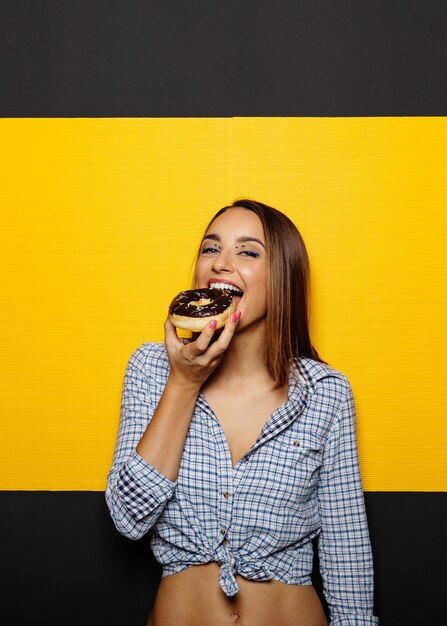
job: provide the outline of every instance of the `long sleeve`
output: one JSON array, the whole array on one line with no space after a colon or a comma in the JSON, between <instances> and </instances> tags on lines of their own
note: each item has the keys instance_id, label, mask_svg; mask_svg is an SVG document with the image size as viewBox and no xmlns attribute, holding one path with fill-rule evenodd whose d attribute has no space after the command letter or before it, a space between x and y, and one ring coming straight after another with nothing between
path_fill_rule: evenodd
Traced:
<instances>
[{"instance_id":1,"label":"long sleeve","mask_svg":"<svg viewBox=\"0 0 447 626\"><path fill-rule=\"evenodd\" d=\"M378 626L379 620L373 613L373 603L374 581L372 554L359 466L356 439L356 420L352 389L346 378L347 389L325 448L318 489L318 502L321 521L321 530L318 543L319 560L324 593L330 612L330 626Z\"/></svg>"},{"instance_id":2,"label":"long sleeve","mask_svg":"<svg viewBox=\"0 0 447 626\"><path fill-rule=\"evenodd\" d=\"M172 497L177 483L172 481L140 456L136 451L136 447L156 409L154 397L155 386L146 373L148 368L144 368L143 345L131 355L126 367L122 389L119 427L112 465L108 474L105 497L111 516L116 527L122 534L131 539L139 539L149 531L161 514L168 500Z\"/></svg>"}]
</instances>

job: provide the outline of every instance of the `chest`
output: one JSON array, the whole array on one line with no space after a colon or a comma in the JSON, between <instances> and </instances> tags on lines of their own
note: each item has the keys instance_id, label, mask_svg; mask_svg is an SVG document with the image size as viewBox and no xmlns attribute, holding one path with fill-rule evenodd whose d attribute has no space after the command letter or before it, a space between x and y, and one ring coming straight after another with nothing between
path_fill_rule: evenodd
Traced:
<instances>
[{"instance_id":1,"label":"chest","mask_svg":"<svg viewBox=\"0 0 447 626\"><path fill-rule=\"evenodd\" d=\"M203 399L199 403L191 421L182 454L175 493L164 510L163 518L173 525L178 524L179 511L177 507L180 502L183 511L189 511L188 522L196 527L202 522L209 530L211 518L216 520L216 534L231 524L232 519L252 528L255 534L260 519L275 525L274 531L281 540L290 541L291 534L290 524L275 523L283 513L289 520L296 515L302 520L307 514L316 515L315 492L318 483L325 438L324 420L317 420L311 401L299 406L292 395L289 408L284 408L287 402L286 392L275 395L251 393L222 393L217 389L202 387ZM244 458L259 438L266 425L271 426L268 433L250 455Z\"/></svg>"},{"instance_id":2,"label":"chest","mask_svg":"<svg viewBox=\"0 0 447 626\"><path fill-rule=\"evenodd\" d=\"M237 461L249 450L256 441L268 419L276 409L287 401L288 385L274 392L262 392L258 390L228 394L214 387L208 387L203 390L206 399L218 420L227 440L231 456L232 466L236 465Z\"/></svg>"}]
</instances>

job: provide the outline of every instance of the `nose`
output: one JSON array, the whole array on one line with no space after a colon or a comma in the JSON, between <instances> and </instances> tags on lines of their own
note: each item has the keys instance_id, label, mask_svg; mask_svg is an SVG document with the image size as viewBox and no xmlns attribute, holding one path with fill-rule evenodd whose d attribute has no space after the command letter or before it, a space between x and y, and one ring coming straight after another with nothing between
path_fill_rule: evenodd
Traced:
<instances>
[{"instance_id":1,"label":"nose","mask_svg":"<svg viewBox=\"0 0 447 626\"><path fill-rule=\"evenodd\" d=\"M212 267L216 272L223 272L227 271L229 272L233 271L232 264L228 255L224 252L220 252L214 259Z\"/></svg>"}]
</instances>

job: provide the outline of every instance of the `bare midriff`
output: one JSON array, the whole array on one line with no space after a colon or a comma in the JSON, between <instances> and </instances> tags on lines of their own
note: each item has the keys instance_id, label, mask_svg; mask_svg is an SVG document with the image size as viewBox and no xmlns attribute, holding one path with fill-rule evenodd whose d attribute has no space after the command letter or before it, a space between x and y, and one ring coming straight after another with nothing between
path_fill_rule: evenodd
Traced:
<instances>
[{"instance_id":1,"label":"bare midriff","mask_svg":"<svg viewBox=\"0 0 447 626\"><path fill-rule=\"evenodd\" d=\"M202 565L192 566L175 574L169 575L161 579L152 610L146 626L230 626L234 623L243 626L329 626L320 599L312 585L291 585L274 580L266 581L250 581L236 573L235 577L240 590L234 597L228 597L218 584L220 565L215 562Z\"/></svg>"}]
</instances>

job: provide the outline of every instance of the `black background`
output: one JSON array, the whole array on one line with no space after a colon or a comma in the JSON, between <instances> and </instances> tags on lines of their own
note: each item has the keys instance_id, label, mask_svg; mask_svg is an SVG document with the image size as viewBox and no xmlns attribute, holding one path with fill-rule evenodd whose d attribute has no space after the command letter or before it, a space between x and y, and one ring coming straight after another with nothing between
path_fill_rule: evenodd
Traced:
<instances>
[{"instance_id":1,"label":"black background","mask_svg":"<svg viewBox=\"0 0 447 626\"><path fill-rule=\"evenodd\" d=\"M118 117L333 116L427 116L446 115L447 3L443 0L276 0L255 2L248 0L100 0L1 0L0 5L0 117Z\"/></svg>"}]
</instances>

